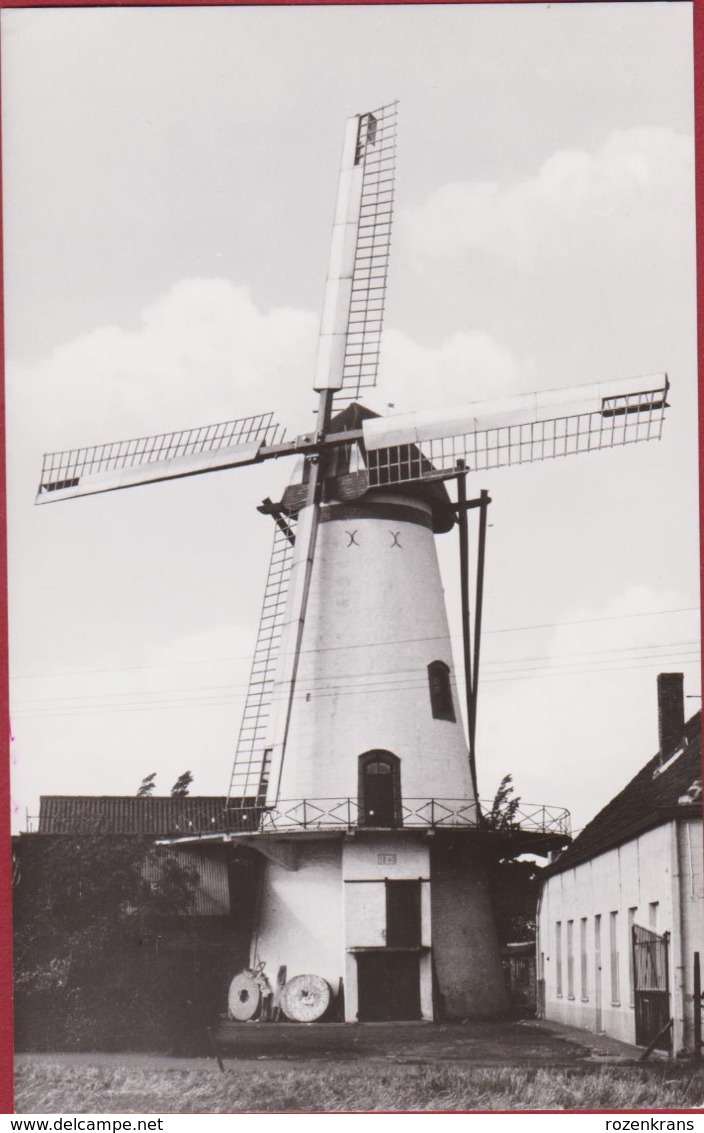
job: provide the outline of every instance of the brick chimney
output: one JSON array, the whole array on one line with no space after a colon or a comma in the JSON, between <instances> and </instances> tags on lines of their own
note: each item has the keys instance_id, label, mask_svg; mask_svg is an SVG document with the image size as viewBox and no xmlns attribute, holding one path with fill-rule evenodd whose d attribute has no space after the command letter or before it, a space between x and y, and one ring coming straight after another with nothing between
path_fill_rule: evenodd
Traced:
<instances>
[{"instance_id":1,"label":"brick chimney","mask_svg":"<svg viewBox=\"0 0 704 1133\"><path fill-rule=\"evenodd\" d=\"M682 673L660 673L657 678L659 750L661 760L666 759L681 742L684 732L684 694L683 687L684 677Z\"/></svg>"}]
</instances>

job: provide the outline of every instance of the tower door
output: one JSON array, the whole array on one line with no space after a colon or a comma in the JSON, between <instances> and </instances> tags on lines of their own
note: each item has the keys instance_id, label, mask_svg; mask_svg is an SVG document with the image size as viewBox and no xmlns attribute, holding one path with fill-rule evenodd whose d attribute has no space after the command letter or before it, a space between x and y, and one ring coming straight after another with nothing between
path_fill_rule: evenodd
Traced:
<instances>
[{"instance_id":1,"label":"tower door","mask_svg":"<svg viewBox=\"0 0 704 1133\"><path fill-rule=\"evenodd\" d=\"M399 759L388 752L372 752L360 758L359 793L359 825L379 827L392 827L401 825L400 802Z\"/></svg>"},{"instance_id":2,"label":"tower door","mask_svg":"<svg viewBox=\"0 0 704 1133\"><path fill-rule=\"evenodd\" d=\"M358 976L358 1021L363 1022L412 1021L421 1019L420 998L420 956L418 952L388 951L361 953L357 954Z\"/></svg>"}]
</instances>

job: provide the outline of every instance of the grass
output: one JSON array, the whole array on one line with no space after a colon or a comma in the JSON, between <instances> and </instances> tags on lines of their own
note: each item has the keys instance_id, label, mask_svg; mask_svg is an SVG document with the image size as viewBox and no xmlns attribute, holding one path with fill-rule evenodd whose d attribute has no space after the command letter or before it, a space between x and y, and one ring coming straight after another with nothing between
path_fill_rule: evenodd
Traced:
<instances>
[{"instance_id":1,"label":"grass","mask_svg":"<svg viewBox=\"0 0 704 1133\"><path fill-rule=\"evenodd\" d=\"M223 1075L213 1063L204 1061L202 1067L119 1065L119 1055L109 1064L72 1063L68 1057L37 1061L26 1055L17 1065L15 1113L65 1114L84 1113L188 1113L386 1111L558 1110L601 1109L609 1111L697 1108L704 1105L704 1071L681 1065L663 1064L644 1067L625 1065L537 1068L484 1067L454 1064L403 1065L365 1060L343 1063L248 1064L228 1063Z\"/></svg>"}]
</instances>

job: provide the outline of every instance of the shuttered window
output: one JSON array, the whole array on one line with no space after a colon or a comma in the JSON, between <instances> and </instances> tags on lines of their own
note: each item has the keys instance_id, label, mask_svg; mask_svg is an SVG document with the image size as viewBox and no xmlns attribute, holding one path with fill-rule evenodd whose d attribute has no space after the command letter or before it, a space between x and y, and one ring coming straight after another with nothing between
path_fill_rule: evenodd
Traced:
<instances>
[{"instance_id":1,"label":"shuttered window","mask_svg":"<svg viewBox=\"0 0 704 1133\"><path fill-rule=\"evenodd\" d=\"M429 689L432 714L434 718L454 722L456 718L453 702L449 668L445 662L438 660L430 663L427 667L428 671Z\"/></svg>"},{"instance_id":2,"label":"shuttered window","mask_svg":"<svg viewBox=\"0 0 704 1133\"><path fill-rule=\"evenodd\" d=\"M567 925L567 988L568 998L574 999L574 920L568 920Z\"/></svg>"},{"instance_id":3,"label":"shuttered window","mask_svg":"<svg viewBox=\"0 0 704 1133\"><path fill-rule=\"evenodd\" d=\"M618 912L613 910L610 914L610 956L611 978L611 1001L613 1005L620 1005L620 983L619 974L620 958L618 944Z\"/></svg>"}]
</instances>

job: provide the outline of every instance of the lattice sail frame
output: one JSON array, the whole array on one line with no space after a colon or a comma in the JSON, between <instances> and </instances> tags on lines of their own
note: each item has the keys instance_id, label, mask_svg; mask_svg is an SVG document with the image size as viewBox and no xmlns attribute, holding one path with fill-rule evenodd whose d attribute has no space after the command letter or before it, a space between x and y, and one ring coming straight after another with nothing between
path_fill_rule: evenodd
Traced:
<instances>
[{"instance_id":1,"label":"lattice sail frame","mask_svg":"<svg viewBox=\"0 0 704 1133\"><path fill-rule=\"evenodd\" d=\"M292 565L296 523L293 518L286 518L287 531L278 524L275 530L267 579L244 711L242 718L228 795L228 804L259 801L266 794L267 762L267 749L266 745Z\"/></svg>"},{"instance_id":2,"label":"lattice sail frame","mask_svg":"<svg viewBox=\"0 0 704 1133\"><path fill-rule=\"evenodd\" d=\"M375 387L377 381L391 241L395 180L398 104L395 102L361 116L357 143L356 160L362 167L362 187L356 248L355 252L348 326L343 367L342 386L333 396L333 404L338 408L359 397L361 390Z\"/></svg>"},{"instance_id":3,"label":"lattice sail frame","mask_svg":"<svg viewBox=\"0 0 704 1133\"><path fill-rule=\"evenodd\" d=\"M418 413L369 420L363 423L370 487L436 478L462 467L477 471L571 455L660 438L667 404L668 376L656 376L556 390L503 401L470 404L444 413Z\"/></svg>"},{"instance_id":4,"label":"lattice sail frame","mask_svg":"<svg viewBox=\"0 0 704 1133\"><path fill-rule=\"evenodd\" d=\"M37 499L39 503L72 496L90 494L157 480L166 479L255 460L261 446L281 443L285 434L283 428L274 422L273 412L184 430L45 454Z\"/></svg>"}]
</instances>

